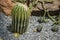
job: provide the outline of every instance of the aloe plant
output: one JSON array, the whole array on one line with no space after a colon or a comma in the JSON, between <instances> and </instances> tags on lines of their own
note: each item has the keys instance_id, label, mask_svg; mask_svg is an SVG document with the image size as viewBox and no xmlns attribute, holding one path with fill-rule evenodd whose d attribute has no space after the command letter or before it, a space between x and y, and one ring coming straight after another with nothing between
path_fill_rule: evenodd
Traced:
<instances>
[{"instance_id":1,"label":"aloe plant","mask_svg":"<svg viewBox=\"0 0 60 40\"><path fill-rule=\"evenodd\" d=\"M10 27L10 31L14 33L15 35L16 33L19 34L17 33L21 34L25 33L27 29L29 23L30 13L29 8L27 6L20 3L17 3L17 5L13 7L12 12L11 16L12 14L12 26Z\"/></svg>"}]
</instances>

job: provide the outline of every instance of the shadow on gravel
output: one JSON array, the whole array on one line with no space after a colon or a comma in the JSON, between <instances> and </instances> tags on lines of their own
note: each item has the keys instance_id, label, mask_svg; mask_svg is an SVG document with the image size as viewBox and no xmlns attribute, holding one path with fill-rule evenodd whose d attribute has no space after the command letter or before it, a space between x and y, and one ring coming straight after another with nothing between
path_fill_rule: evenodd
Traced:
<instances>
[{"instance_id":1,"label":"shadow on gravel","mask_svg":"<svg viewBox=\"0 0 60 40\"><path fill-rule=\"evenodd\" d=\"M44 14L44 10L40 10L42 11L32 11L31 15L34 16L39 16ZM49 11L50 15L59 15L60 11L60 8L59 10L53 11Z\"/></svg>"}]
</instances>

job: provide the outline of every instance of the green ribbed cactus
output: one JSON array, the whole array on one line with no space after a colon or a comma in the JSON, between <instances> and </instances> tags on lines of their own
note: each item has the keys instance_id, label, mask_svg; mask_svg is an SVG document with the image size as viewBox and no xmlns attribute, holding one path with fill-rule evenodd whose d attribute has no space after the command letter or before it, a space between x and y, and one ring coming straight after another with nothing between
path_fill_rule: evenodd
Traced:
<instances>
[{"instance_id":1,"label":"green ribbed cactus","mask_svg":"<svg viewBox=\"0 0 60 40\"><path fill-rule=\"evenodd\" d=\"M25 0L13 0L16 2L25 3L27 1Z\"/></svg>"},{"instance_id":2,"label":"green ribbed cactus","mask_svg":"<svg viewBox=\"0 0 60 40\"><path fill-rule=\"evenodd\" d=\"M27 6L20 3L17 3L16 7L15 5L14 8L12 10L12 21L11 32L15 33L16 34L17 33L22 34L26 32L29 22L30 14L29 8Z\"/></svg>"}]
</instances>

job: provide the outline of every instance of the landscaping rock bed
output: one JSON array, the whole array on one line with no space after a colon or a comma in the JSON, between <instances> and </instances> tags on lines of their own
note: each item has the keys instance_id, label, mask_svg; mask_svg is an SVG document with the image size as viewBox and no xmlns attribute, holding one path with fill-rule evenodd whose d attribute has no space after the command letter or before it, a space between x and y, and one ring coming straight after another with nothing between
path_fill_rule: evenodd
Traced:
<instances>
[{"instance_id":1,"label":"landscaping rock bed","mask_svg":"<svg viewBox=\"0 0 60 40\"><path fill-rule=\"evenodd\" d=\"M13 33L11 33L8 29L7 31L7 26L10 26L11 22L12 21L10 16L6 16L5 14L1 12L0 15L0 38L2 38L4 40L60 40L60 26L59 25L55 25L59 28L58 31L59 32L55 32L51 31L51 28L54 26L52 21L48 18L47 21L49 21L45 23L43 22L44 23L39 23L38 20L40 17L38 16L31 16L30 19L28 27L27 32L22 35L21 35L17 38L16 39L13 35ZM35 31L37 32L34 32L34 29L37 28L38 25L42 25L42 30L39 32ZM52 25L53 25L53 26L52 27Z\"/></svg>"}]
</instances>

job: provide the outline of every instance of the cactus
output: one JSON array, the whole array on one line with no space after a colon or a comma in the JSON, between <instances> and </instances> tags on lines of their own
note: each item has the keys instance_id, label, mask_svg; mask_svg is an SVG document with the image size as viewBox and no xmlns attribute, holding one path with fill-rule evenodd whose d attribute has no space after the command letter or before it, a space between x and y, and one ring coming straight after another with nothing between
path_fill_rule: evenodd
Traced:
<instances>
[{"instance_id":1,"label":"cactus","mask_svg":"<svg viewBox=\"0 0 60 40\"><path fill-rule=\"evenodd\" d=\"M33 31L36 32L41 32L43 27L40 23L40 25L37 25L36 28L35 27Z\"/></svg>"},{"instance_id":2,"label":"cactus","mask_svg":"<svg viewBox=\"0 0 60 40\"><path fill-rule=\"evenodd\" d=\"M56 32L58 32L59 28L57 25L54 25L51 29L51 31Z\"/></svg>"},{"instance_id":3,"label":"cactus","mask_svg":"<svg viewBox=\"0 0 60 40\"><path fill-rule=\"evenodd\" d=\"M13 7L11 14L12 12L11 16L12 14L12 26L10 27L10 31L14 33L17 33L22 34L26 32L28 25L30 16L30 12L28 7L20 3L17 3L17 5Z\"/></svg>"},{"instance_id":4,"label":"cactus","mask_svg":"<svg viewBox=\"0 0 60 40\"><path fill-rule=\"evenodd\" d=\"M12 0L16 2L24 3L27 1L25 0Z\"/></svg>"}]
</instances>

